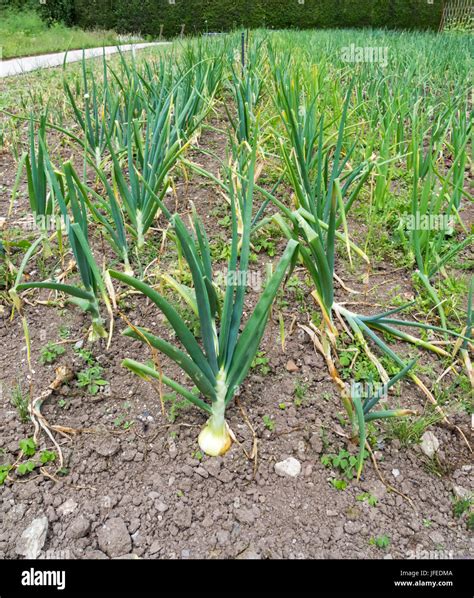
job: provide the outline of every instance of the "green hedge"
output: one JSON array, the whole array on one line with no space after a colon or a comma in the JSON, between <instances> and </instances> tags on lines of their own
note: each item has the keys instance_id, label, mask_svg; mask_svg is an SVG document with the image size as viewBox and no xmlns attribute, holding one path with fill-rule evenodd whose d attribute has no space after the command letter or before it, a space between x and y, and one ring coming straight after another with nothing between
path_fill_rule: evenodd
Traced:
<instances>
[{"instance_id":1,"label":"green hedge","mask_svg":"<svg viewBox=\"0 0 474 598\"><path fill-rule=\"evenodd\" d=\"M41 4L39 0L0 0L0 10L35 10L41 15L43 19L49 23L58 22L63 22L67 25L72 25L75 23L74 6L74 0L46 0L46 4Z\"/></svg>"},{"instance_id":2,"label":"green hedge","mask_svg":"<svg viewBox=\"0 0 474 598\"><path fill-rule=\"evenodd\" d=\"M68 25L74 25L75 23L74 0L46 0L46 4L40 4L40 12L45 20L49 22L50 24L54 22L62 22Z\"/></svg>"},{"instance_id":3,"label":"green hedge","mask_svg":"<svg viewBox=\"0 0 474 598\"><path fill-rule=\"evenodd\" d=\"M39 5L39 0L0 0L0 9L6 9L19 10L37 8Z\"/></svg>"},{"instance_id":4,"label":"green hedge","mask_svg":"<svg viewBox=\"0 0 474 598\"><path fill-rule=\"evenodd\" d=\"M74 12L69 6L68 19L72 13L76 22L80 27L114 29L120 32L139 33L156 36L163 25L163 35L170 37L179 34L184 23L186 33L191 34L203 31L226 31L237 27L302 28L325 27L379 27L413 29L437 29L441 18L443 0L434 0L434 4L428 4L428 0L305 0L304 5L295 0L177 0L171 5L168 0L47 0L46 7L74 4Z\"/></svg>"}]
</instances>

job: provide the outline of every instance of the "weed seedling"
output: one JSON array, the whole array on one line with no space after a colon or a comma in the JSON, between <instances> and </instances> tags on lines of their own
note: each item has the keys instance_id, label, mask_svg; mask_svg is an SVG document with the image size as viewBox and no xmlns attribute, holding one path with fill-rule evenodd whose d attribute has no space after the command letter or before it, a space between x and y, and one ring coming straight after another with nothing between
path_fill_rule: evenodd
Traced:
<instances>
[{"instance_id":1,"label":"weed seedling","mask_svg":"<svg viewBox=\"0 0 474 598\"><path fill-rule=\"evenodd\" d=\"M32 472L35 468L36 466L35 462L31 461L28 461L23 463L19 464L16 471L19 476L23 476L27 474Z\"/></svg>"},{"instance_id":2,"label":"weed seedling","mask_svg":"<svg viewBox=\"0 0 474 598\"><path fill-rule=\"evenodd\" d=\"M77 375L77 383L80 388L87 388L87 392L92 395L96 395L98 393L100 386L105 386L109 383L104 379L102 377L103 373L103 369L100 365L95 365L80 371Z\"/></svg>"},{"instance_id":3,"label":"weed seedling","mask_svg":"<svg viewBox=\"0 0 474 598\"><path fill-rule=\"evenodd\" d=\"M257 369L261 375L266 376L270 371L269 358L265 357L265 353L263 351L259 351L253 361L251 367L253 369Z\"/></svg>"},{"instance_id":4,"label":"weed seedling","mask_svg":"<svg viewBox=\"0 0 474 598\"><path fill-rule=\"evenodd\" d=\"M337 490L342 491L346 489L348 484L347 481L338 479L332 479L331 482L332 486Z\"/></svg>"},{"instance_id":5,"label":"weed seedling","mask_svg":"<svg viewBox=\"0 0 474 598\"><path fill-rule=\"evenodd\" d=\"M75 351L76 355L82 359L90 366L94 365L95 360L93 355L91 351L79 348L76 348Z\"/></svg>"},{"instance_id":6,"label":"weed seedling","mask_svg":"<svg viewBox=\"0 0 474 598\"><path fill-rule=\"evenodd\" d=\"M59 333L58 331L59 336L62 340L66 340L69 339L70 335L70 331L68 327L64 325L61 325L59 328Z\"/></svg>"},{"instance_id":7,"label":"weed seedling","mask_svg":"<svg viewBox=\"0 0 474 598\"><path fill-rule=\"evenodd\" d=\"M199 460L197 461L202 461L203 457L203 453L199 450L198 450L194 452L192 456L193 458Z\"/></svg>"},{"instance_id":8,"label":"weed seedling","mask_svg":"<svg viewBox=\"0 0 474 598\"><path fill-rule=\"evenodd\" d=\"M387 549L390 544L390 538L386 535L381 535L383 536L374 537L370 538L369 543L369 544L377 547L381 549Z\"/></svg>"},{"instance_id":9,"label":"weed seedling","mask_svg":"<svg viewBox=\"0 0 474 598\"><path fill-rule=\"evenodd\" d=\"M11 465L5 464L4 465L0 465L0 485L4 485L3 484L8 476L8 475L11 470Z\"/></svg>"},{"instance_id":10,"label":"weed seedling","mask_svg":"<svg viewBox=\"0 0 474 598\"><path fill-rule=\"evenodd\" d=\"M360 502L366 502L371 506L376 506L378 501L378 499L374 496L369 493L362 493L356 496L356 500Z\"/></svg>"},{"instance_id":11,"label":"weed seedling","mask_svg":"<svg viewBox=\"0 0 474 598\"><path fill-rule=\"evenodd\" d=\"M470 531L474 530L474 511L473 511L468 515L467 526Z\"/></svg>"},{"instance_id":12,"label":"weed seedling","mask_svg":"<svg viewBox=\"0 0 474 598\"><path fill-rule=\"evenodd\" d=\"M321 458L321 463L327 467L333 467L340 471L349 481L355 476L355 469L357 465L357 457L350 454L346 449L341 449L338 455L334 454L324 455ZM368 456L368 452L364 450L364 461Z\"/></svg>"},{"instance_id":13,"label":"weed seedling","mask_svg":"<svg viewBox=\"0 0 474 598\"><path fill-rule=\"evenodd\" d=\"M190 403L184 399L180 400L176 393L168 393L162 396L165 403L170 403L170 407L167 411L169 423L174 423L181 413L189 409L190 407Z\"/></svg>"},{"instance_id":14,"label":"weed seedling","mask_svg":"<svg viewBox=\"0 0 474 598\"><path fill-rule=\"evenodd\" d=\"M48 463L53 462L56 460L57 456L56 452L52 451L45 450L40 453L40 463L44 465Z\"/></svg>"},{"instance_id":15,"label":"weed seedling","mask_svg":"<svg viewBox=\"0 0 474 598\"><path fill-rule=\"evenodd\" d=\"M36 451L36 444L33 438L26 438L28 439L23 439L19 441L19 447L23 454L24 455L28 457L35 455Z\"/></svg>"},{"instance_id":16,"label":"weed seedling","mask_svg":"<svg viewBox=\"0 0 474 598\"><path fill-rule=\"evenodd\" d=\"M308 388L308 384L303 383L298 379L295 384L294 391L294 397L295 395L294 404L296 407L300 407L303 403L303 401L307 398L306 396Z\"/></svg>"},{"instance_id":17,"label":"weed seedling","mask_svg":"<svg viewBox=\"0 0 474 598\"><path fill-rule=\"evenodd\" d=\"M28 408L30 397L30 393L23 392L19 382L12 390L11 397L11 403L16 409L21 422L26 423L29 419L29 413Z\"/></svg>"},{"instance_id":18,"label":"weed seedling","mask_svg":"<svg viewBox=\"0 0 474 598\"><path fill-rule=\"evenodd\" d=\"M262 418L262 420L266 428L271 432L273 432L275 429L275 423L273 419L269 416L268 415L264 415Z\"/></svg>"},{"instance_id":19,"label":"weed seedling","mask_svg":"<svg viewBox=\"0 0 474 598\"><path fill-rule=\"evenodd\" d=\"M124 430L128 430L133 424L134 422L126 419L125 415L121 414L113 421L114 426L121 428Z\"/></svg>"},{"instance_id":20,"label":"weed seedling","mask_svg":"<svg viewBox=\"0 0 474 598\"><path fill-rule=\"evenodd\" d=\"M40 358L41 363L45 365L54 363L59 357L65 353L65 348L60 345L54 344L56 343L49 342L41 349Z\"/></svg>"},{"instance_id":21,"label":"weed seedling","mask_svg":"<svg viewBox=\"0 0 474 598\"><path fill-rule=\"evenodd\" d=\"M471 498L459 499L455 500L453 507L453 512L455 517L459 518L473 506L474 506L474 498L470 497Z\"/></svg>"}]
</instances>

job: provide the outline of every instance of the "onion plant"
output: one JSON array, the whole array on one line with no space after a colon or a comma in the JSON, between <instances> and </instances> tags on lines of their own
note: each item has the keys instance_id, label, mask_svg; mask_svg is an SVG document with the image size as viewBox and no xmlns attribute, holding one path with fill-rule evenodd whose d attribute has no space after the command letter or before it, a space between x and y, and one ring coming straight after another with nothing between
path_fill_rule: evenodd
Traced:
<instances>
[{"instance_id":1,"label":"onion plant","mask_svg":"<svg viewBox=\"0 0 474 598\"><path fill-rule=\"evenodd\" d=\"M35 123L33 117L30 117L29 130L29 151L24 153L20 159L18 173L18 178L25 167L26 168L28 191L28 197L34 225L41 235L43 246L43 254L45 258L51 256L51 249L49 241L49 236L51 221L54 215L54 195L48 187L46 172L46 164L44 152L47 120L47 113L41 114L37 136L35 132ZM12 196L12 203L16 194L17 186L16 183Z\"/></svg>"},{"instance_id":2,"label":"onion plant","mask_svg":"<svg viewBox=\"0 0 474 598\"><path fill-rule=\"evenodd\" d=\"M83 286L67 284L57 281L31 282L15 285L18 292L33 288L42 288L64 293L70 297L70 301L78 306L84 311L90 314L92 321L89 337L90 342L107 336L104 326L104 321L100 313L99 299L101 296L110 314L111 308L106 287L98 266L89 247L88 228L88 212L83 188L76 184L74 173L71 163L67 162L64 166L64 172L59 179L50 161L48 156L46 162L46 177L59 206ZM61 181L64 176L65 182Z\"/></svg>"},{"instance_id":3,"label":"onion plant","mask_svg":"<svg viewBox=\"0 0 474 598\"><path fill-rule=\"evenodd\" d=\"M297 209L292 211L274 196L272 200L287 217L287 223L278 215L274 218L288 238L292 238L300 242L299 252L315 286L313 296L322 313L322 322L319 337L313 336L316 345L324 355L331 373L341 390L343 402L353 427L354 433L358 431L362 452L365 439L365 422L380 417L392 417L410 414L409 410L392 410L372 411L379 401L370 396L363 402L357 397L352 397L339 376L332 354L337 351L338 322L343 323L344 329L364 350L379 372L383 383L390 386L407 374L433 400L432 395L412 370L414 362L408 364L391 349L384 337L389 336L407 341L445 356L449 356L448 352L438 346L404 332L399 327L414 326L424 329L443 330L437 327L417 322L406 322L394 316L406 306L375 315L363 315L355 313L336 301L334 291L336 236L337 227L345 222L346 213L357 196L362 184L366 179L371 165L361 165L349 168L347 156L351 155L354 145L343 155L344 126L347 115L350 90L346 97L334 149L323 154L323 148L327 146L323 125L319 123L319 131L312 125L298 118L297 107L300 96L296 91L296 86L281 85L283 80L276 71L277 95L284 108L280 113L293 149L288 150L282 141L282 155L297 202ZM383 354L397 364L401 371L390 381L381 361L373 354L368 341L373 342ZM327 225L325 230L321 225L321 221ZM351 183L356 187L351 192ZM310 121L314 123L314 114Z\"/></svg>"},{"instance_id":4,"label":"onion plant","mask_svg":"<svg viewBox=\"0 0 474 598\"><path fill-rule=\"evenodd\" d=\"M143 133L137 119L128 124L130 131L128 135L126 162L123 166L119 154L110 147L113 166L112 175L114 187L118 192L124 211L127 215L130 230L137 243L139 249L145 245L145 235L151 226L160 207L156 197L161 201L169 186L169 173L186 146L173 126L173 105L171 97L160 113L147 115L147 121Z\"/></svg>"},{"instance_id":5,"label":"onion plant","mask_svg":"<svg viewBox=\"0 0 474 598\"><path fill-rule=\"evenodd\" d=\"M296 254L297 242L290 240L286 249L258 302L243 326L243 319L250 252L250 239L254 186L256 146L247 157L249 165L245 174L228 170L227 182L232 214L231 254L228 263L228 273L223 303L221 305L215 286L214 273L208 239L201 220L194 214L193 222L194 234L189 232L178 214L171 215L163 204L162 208L178 239L192 276L202 339L202 347L172 305L154 289L136 279L115 271L110 272L111 276L144 293L163 313L175 332L184 350L180 349L142 328L133 326L125 330L125 335L141 340L167 355L188 375L197 390L191 391L146 365L127 359L122 363L141 377L159 379L210 416L199 436L199 444L204 453L214 456L224 454L231 445L232 434L225 420L225 411L248 372L258 349L269 315L273 300ZM237 205L243 205L243 226L240 234L238 228Z\"/></svg>"},{"instance_id":6,"label":"onion plant","mask_svg":"<svg viewBox=\"0 0 474 598\"><path fill-rule=\"evenodd\" d=\"M229 82L229 86L235 102L236 114L234 117L226 102L225 106L226 112L239 144L245 141L252 144L251 134L256 131L255 124L255 120L257 116L257 107L261 99L262 95L264 80L262 73L264 67L263 63L265 55L264 48L264 41L262 40L249 46L247 54L245 65L236 64L233 58L233 54L230 58L231 77Z\"/></svg>"},{"instance_id":7,"label":"onion plant","mask_svg":"<svg viewBox=\"0 0 474 598\"><path fill-rule=\"evenodd\" d=\"M196 132L212 103L213 95L204 95L204 87L208 86L207 77L211 75L209 65L195 86L186 79L187 75L181 76L170 92L164 99L161 107L147 110L144 121L133 119L125 126L127 143L124 161L120 152L116 152L109 141L109 148L113 164L112 175L114 188L118 194L128 221L128 227L135 240L139 249L143 247L146 234L154 220L169 186L169 176L170 172ZM114 221L119 214L111 203L108 210ZM105 184L104 176L100 177Z\"/></svg>"},{"instance_id":8,"label":"onion plant","mask_svg":"<svg viewBox=\"0 0 474 598\"><path fill-rule=\"evenodd\" d=\"M416 275L428 293L438 312L442 327L447 328L447 322L442 303L431 281L462 249L472 243L474 237L468 233L462 241L455 243L448 244L449 237L454 234L454 225L462 189L458 185L456 169L454 164L450 172L454 174L454 179L452 187L450 183L452 178L449 173L445 177L442 185L435 173L433 164L429 163L424 177L421 176L421 170L418 155L413 164L413 183L411 207L409 218L406 223L407 234L417 267Z\"/></svg>"},{"instance_id":9,"label":"onion plant","mask_svg":"<svg viewBox=\"0 0 474 598\"><path fill-rule=\"evenodd\" d=\"M470 356L470 349L472 349L472 332L474 324L474 277L472 277L470 283L468 298L467 315L467 321L464 333L465 337L462 343L460 351L467 370L471 385L474 389L474 371Z\"/></svg>"},{"instance_id":10,"label":"onion plant","mask_svg":"<svg viewBox=\"0 0 474 598\"><path fill-rule=\"evenodd\" d=\"M312 294L323 315L322 324L317 337L308 329L316 346L325 358L331 375L340 389L343 403L350 420L354 434L358 434L361 452L359 456L359 476L362 463L362 453L366 436L366 422L381 418L397 417L409 415L414 412L404 409L374 409L382 398L387 399L385 395L389 388L404 377L409 376L434 403L434 398L418 376L412 371L415 361L407 363L388 345L385 337L398 338L446 357L451 356L447 351L438 346L402 331L400 327L415 327L426 330L444 331L445 329L415 321L407 321L398 319L394 316L408 306L373 315L362 315L349 310L341 303L335 301L334 292L334 271L336 206L337 202L333 199L330 221L325 241L321 243L314 219L305 219L298 211L292 212L286 211L286 215L293 226L293 230L286 226L281 227L288 237L300 241L299 252L316 288ZM350 393L339 376L332 352L337 353L336 339L339 333L337 326L338 321L342 323L345 331L365 352L378 371L385 389L383 394L361 398ZM396 364L400 369L397 375L390 380L382 364L372 351L368 341L373 342L383 355ZM340 193L340 185L336 178L334 189L334 194ZM465 340L463 336L450 331L453 335ZM277 217L276 222L281 223L281 219ZM280 205L283 210L287 210L284 206Z\"/></svg>"},{"instance_id":11,"label":"onion plant","mask_svg":"<svg viewBox=\"0 0 474 598\"><path fill-rule=\"evenodd\" d=\"M102 59L103 65L103 73L102 90L96 80L93 69L88 73L84 55L82 61L82 89L78 84L74 93L66 79L64 79L64 90L69 100L76 119L84 135L84 142L86 150L90 153L97 164L101 162L102 156L112 135L114 130L120 102L120 95L114 94L109 85L105 54ZM83 94L81 103L76 99L78 94Z\"/></svg>"},{"instance_id":12,"label":"onion plant","mask_svg":"<svg viewBox=\"0 0 474 598\"><path fill-rule=\"evenodd\" d=\"M289 144L280 138L280 151L291 185L296 197L296 205L315 218L315 227L319 228L319 219L328 224L330 218L332 198L344 199L345 203L338 206L338 225L342 222L358 195L370 171L370 163L364 162L355 167L348 167L356 146L356 141L343 153L343 145L349 106L353 83L350 86L342 107L342 113L335 143L325 137L325 132L333 123L326 123L316 97L308 97L308 93L301 87L297 76L287 68L274 63L273 72L275 83L275 99ZM341 184L341 195L333 193L336 179ZM322 241L322 231L319 236Z\"/></svg>"},{"instance_id":13,"label":"onion plant","mask_svg":"<svg viewBox=\"0 0 474 598\"><path fill-rule=\"evenodd\" d=\"M83 183L71 165L70 170L71 178L80 190L81 188L82 195L88 207L93 218L100 226L105 238L116 254L123 261L126 272L132 274L129 252L130 250L127 238L127 233L125 219L121 205L117 199L116 194L105 173L102 169L98 169L98 175L103 186L106 194L105 198L89 186Z\"/></svg>"}]
</instances>

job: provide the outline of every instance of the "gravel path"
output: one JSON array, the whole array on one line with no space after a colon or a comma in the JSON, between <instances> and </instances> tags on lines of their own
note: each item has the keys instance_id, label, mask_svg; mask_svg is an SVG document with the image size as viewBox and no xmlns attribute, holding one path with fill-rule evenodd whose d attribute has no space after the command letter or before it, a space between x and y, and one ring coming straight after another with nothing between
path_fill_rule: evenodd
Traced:
<instances>
[{"instance_id":1,"label":"gravel path","mask_svg":"<svg viewBox=\"0 0 474 598\"><path fill-rule=\"evenodd\" d=\"M152 42L150 43L144 43L115 46L110 46L103 48L94 48L86 50L75 50L50 54L0 61L0 78L22 74L39 69L60 66L65 62L74 62L82 60L83 52L86 58L100 57L104 51L106 55L114 54L120 51L133 51L148 47L163 45L169 45L169 42Z\"/></svg>"}]
</instances>

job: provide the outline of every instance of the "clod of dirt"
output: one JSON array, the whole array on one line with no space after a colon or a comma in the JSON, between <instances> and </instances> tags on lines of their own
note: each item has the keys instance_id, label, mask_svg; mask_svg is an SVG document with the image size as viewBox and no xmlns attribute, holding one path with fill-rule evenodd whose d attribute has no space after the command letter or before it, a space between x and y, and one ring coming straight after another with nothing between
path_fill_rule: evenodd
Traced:
<instances>
[{"instance_id":1,"label":"clod of dirt","mask_svg":"<svg viewBox=\"0 0 474 598\"><path fill-rule=\"evenodd\" d=\"M26 506L22 504L13 505L5 515L3 519L3 525L5 529L8 527L8 524L12 525L22 520L26 511Z\"/></svg>"},{"instance_id":2,"label":"clod of dirt","mask_svg":"<svg viewBox=\"0 0 474 598\"><path fill-rule=\"evenodd\" d=\"M178 509L174 512L173 517L173 521L179 529L188 529L191 525L193 516L191 508L187 507L183 507L185 508Z\"/></svg>"},{"instance_id":3,"label":"clod of dirt","mask_svg":"<svg viewBox=\"0 0 474 598\"><path fill-rule=\"evenodd\" d=\"M124 452L121 457L124 462L130 462L134 460L137 453L138 452L134 449L131 449Z\"/></svg>"},{"instance_id":4,"label":"clod of dirt","mask_svg":"<svg viewBox=\"0 0 474 598\"><path fill-rule=\"evenodd\" d=\"M296 364L294 360L289 360L286 365L286 368L288 372L294 373L299 371L299 367Z\"/></svg>"},{"instance_id":5,"label":"clod of dirt","mask_svg":"<svg viewBox=\"0 0 474 598\"><path fill-rule=\"evenodd\" d=\"M47 517L39 517L41 518L34 519L30 525L25 529L17 543L16 550L17 554L22 555L27 559L35 559L38 557L45 542L49 523Z\"/></svg>"},{"instance_id":6,"label":"clod of dirt","mask_svg":"<svg viewBox=\"0 0 474 598\"><path fill-rule=\"evenodd\" d=\"M439 441L433 432L427 430L422 437L422 441L420 447L423 453L430 458L434 456L434 454L438 451L439 447Z\"/></svg>"},{"instance_id":7,"label":"clod of dirt","mask_svg":"<svg viewBox=\"0 0 474 598\"><path fill-rule=\"evenodd\" d=\"M99 548L110 557L113 558L127 554L132 550L132 543L130 535L123 519L119 518L111 518L98 530L97 535Z\"/></svg>"},{"instance_id":8,"label":"clod of dirt","mask_svg":"<svg viewBox=\"0 0 474 598\"><path fill-rule=\"evenodd\" d=\"M279 475L283 477L290 477L295 478L300 474L301 470L301 463L296 459L291 457L275 464L275 472Z\"/></svg>"},{"instance_id":9,"label":"clod of dirt","mask_svg":"<svg viewBox=\"0 0 474 598\"><path fill-rule=\"evenodd\" d=\"M95 451L101 456L106 457L110 457L116 454L120 449L120 444L118 440L112 437L110 438L105 438L95 447Z\"/></svg>"},{"instance_id":10,"label":"clod of dirt","mask_svg":"<svg viewBox=\"0 0 474 598\"><path fill-rule=\"evenodd\" d=\"M155 540L152 544L149 551L151 555L155 556L156 555L162 550L161 542L157 540Z\"/></svg>"},{"instance_id":11,"label":"clod of dirt","mask_svg":"<svg viewBox=\"0 0 474 598\"><path fill-rule=\"evenodd\" d=\"M318 454L322 453L323 449L323 445L322 440L319 434L315 433L314 432L311 436L309 443L310 442L311 447L316 454Z\"/></svg>"},{"instance_id":12,"label":"clod of dirt","mask_svg":"<svg viewBox=\"0 0 474 598\"><path fill-rule=\"evenodd\" d=\"M156 510L160 513L165 513L169 508L169 506L165 503L161 501L157 501L156 503L155 501L155 506Z\"/></svg>"},{"instance_id":13,"label":"clod of dirt","mask_svg":"<svg viewBox=\"0 0 474 598\"><path fill-rule=\"evenodd\" d=\"M209 476L209 474L207 470L200 466L201 467L196 468L195 473L202 477L202 478L207 479Z\"/></svg>"},{"instance_id":14,"label":"clod of dirt","mask_svg":"<svg viewBox=\"0 0 474 598\"><path fill-rule=\"evenodd\" d=\"M212 458L207 461L204 465L204 469L208 472L209 475L213 477L217 477L219 475L221 467L221 459L217 458Z\"/></svg>"},{"instance_id":15,"label":"clod of dirt","mask_svg":"<svg viewBox=\"0 0 474 598\"><path fill-rule=\"evenodd\" d=\"M74 520L68 528L66 533L67 537L73 539L77 539L85 537L88 533L90 529L90 522L86 517L80 516Z\"/></svg>"},{"instance_id":16,"label":"clod of dirt","mask_svg":"<svg viewBox=\"0 0 474 598\"><path fill-rule=\"evenodd\" d=\"M169 442L169 454L172 459L176 458L176 457L178 454L177 448L175 442L171 440Z\"/></svg>"},{"instance_id":17,"label":"clod of dirt","mask_svg":"<svg viewBox=\"0 0 474 598\"><path fill-rule=\"evenodd\" d=\"M353 521L349 521L345 523L344 527L344 531L348 534L352 535L359 534L364 526L359 522Z\"/></svg>"},{"instance_id":18,"label":"clod of dirt","mask_svg":"<svg viewBox=\"0 0 474 598\"><path fill-rule=\"evenodd\" d=\"M256 518L258 515L258 509L256 508L252 509L243 507L241 507L235 511L235 516L237 520L241 523L249 524L250 525L254 523Z\"/></svg>"}]
</instances>

